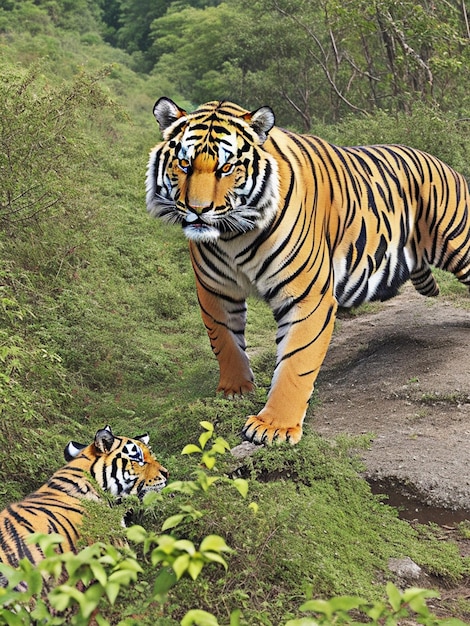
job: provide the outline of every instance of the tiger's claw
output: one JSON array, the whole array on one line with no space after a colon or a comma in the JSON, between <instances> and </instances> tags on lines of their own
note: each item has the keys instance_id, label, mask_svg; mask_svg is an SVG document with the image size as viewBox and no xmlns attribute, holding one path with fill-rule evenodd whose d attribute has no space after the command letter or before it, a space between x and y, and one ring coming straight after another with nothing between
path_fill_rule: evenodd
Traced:
<instances>
[{"instance_id":1,"label":"tiger's claw","mask_svg":"<svg viewBox=\"0 0 470 626\"><path fill-rule=\"evenodd\" d=\"M247 420L242 430L242 437L246 440L259 445L268 445L287 442L293 445L299 442L302 436L302 426L300 425L293 427L281 427L274 424L269 424L263 420L258 416L250 416Z\"/></svg>"}]
</instances>

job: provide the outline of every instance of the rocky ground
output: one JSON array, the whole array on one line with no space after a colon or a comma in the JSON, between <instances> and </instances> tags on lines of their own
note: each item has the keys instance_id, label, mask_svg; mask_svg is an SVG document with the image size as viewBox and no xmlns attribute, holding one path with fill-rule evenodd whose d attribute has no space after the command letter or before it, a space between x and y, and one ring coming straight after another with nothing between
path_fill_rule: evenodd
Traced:
<instances>
[{"instance_id":1,"label":"rocky ground","mask_svg":"<svg viewBox=\"0 0 470 626\"><path fill-rule=\"evenodd\" d=\"M357 316L342 314L317 383L320 405L314 412L314 429L325 435L373 433L371 448L363 455L368 479L378 482L378 487L388 485L391 491L401 492L429 505L464 511L464 518L470 510L470 311L455 307L442 298L423 298L409 284L401 295L381 305L378 311Z\"/></svg>"}]
</instances>

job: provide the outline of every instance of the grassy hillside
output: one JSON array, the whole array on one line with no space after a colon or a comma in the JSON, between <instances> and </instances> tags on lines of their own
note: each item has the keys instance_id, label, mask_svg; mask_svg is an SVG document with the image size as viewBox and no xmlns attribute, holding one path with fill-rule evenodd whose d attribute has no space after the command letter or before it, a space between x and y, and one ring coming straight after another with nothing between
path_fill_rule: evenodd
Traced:
<instances>
[{"instance_id":1,"label":"grassy hillside","mask_svg":"<svg viewBox=\"0 0 470 626\"><path fill-rule=\"evenodd\" d=\"M132 435L149 431L154 451L176 481L190 476L198 464L180 454L184 445L198 440L201 419L211 421L232 446L238 443L245 415L260 409L267 393L274 360L274 324L264 304L251 301L248 337L259 387L253 396L232 402L214 396L219 372L200 319L186 244L180 232L150 219L145 212L144 179L148 151L159 138L150 110L159 95L173 95L171 86L131 71L124 54L101 43L99 39L45 29L35 34L1 34L2 82L0 87L4 184L0 217L0 250L3 262L0 277L0 505L16 499L40 485L62 462L62 448L70 438L88 443L96 430L108 422L116 433ZM236 552L228 558L229 572L212 565L195 583L184 579L162 606L146 605L141 592L154 582L155 570L143 559L144 581L115 606L113 620L128 617L128 624L174 625L189 608L207 608L228 624L230 609L240 607L247 624L277 624L294 615L305 597L356 593L372 599L383 596L389 557L409 556L429 573L452 584L468 575L468 560L461 558L455 545L441 540L431 528L412 528L371 494L367 484L358 477L358 463L350 453L358 441L323 441L308 429L300 446L261 451L245 472L250 484L250 498L259 504L256 516L226 484L189 500L204 516L183 532L195 541L209 532L222 535ZM137 521L154 530L188 498L178 495L140 514ZM222 461L218 471L231 470Z\"/></svg>"}]
</instances>

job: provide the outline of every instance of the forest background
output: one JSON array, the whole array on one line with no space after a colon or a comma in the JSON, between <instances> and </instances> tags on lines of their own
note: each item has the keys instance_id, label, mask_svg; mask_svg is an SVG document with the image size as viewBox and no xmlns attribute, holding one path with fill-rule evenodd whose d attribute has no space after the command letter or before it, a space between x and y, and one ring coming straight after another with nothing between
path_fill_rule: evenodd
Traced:
<instances>
[{"instance_id":1,"label":"forest background","mask_svg":"<svg viewBox=\"0 0 470 626\"><path fill-rule=\"evenodd\" d=\"M227 98L251 109L267 104L275 110L277 125L315 133L339 144L404 143L433 153L469 177L470 115L470 34L466 1L260 0L193 1L137 0L0 0L0 253L0 502L3 506L40 486L62 463L62 448L69 439L86 442L107 422L117 432L131 436L148 430L157 456L177 480L191 475L195 465L180 453L184 445L198 440L201 419L213 422L224 438L235 446L245 417L264 404L274 363L274 323L262 302L250 301L248 336L258 387L253 396L232 402L214 396L218 371L200 318L186 246L181 233L150 219L145 213L144 180L148 151L160 138L151 107L164 94L190 110L206 100ZM108 610L110 619L129 619L127 623L176 625L186 610L198 606L214 612L224 624L233 609L240 608L247 624L279 624L296 614L303 599L349 593L370 599L384 597L388 558L411 556L437 584L458 585L469 576L469 562L434 527L413 528L372 495L350 450L365 443L342 438L331 442L314 435L314 401L305 438L298 447L261 451L249 472L250 491L260 507L256 516L223 486L212 495L200 494L193 500L204 513L203 521L183 531L193 538L210 530L224 536L236 551L227 573L213 565L194 582L182 581L161 606L144 601L141 585ZM177 497L137 518L156 530L176 507ZM469 615L468 599L463 595L441 609L448 615ZM142 584L152 585L153 570L148 563Z\"/></svg>"}]
</instances>

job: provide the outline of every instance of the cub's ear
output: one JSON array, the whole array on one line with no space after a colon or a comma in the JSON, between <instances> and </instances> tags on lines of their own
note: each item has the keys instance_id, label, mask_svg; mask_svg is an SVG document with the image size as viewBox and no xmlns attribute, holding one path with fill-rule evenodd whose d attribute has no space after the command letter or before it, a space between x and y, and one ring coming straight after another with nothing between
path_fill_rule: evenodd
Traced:
<instances>
[{"instance_id":1,"label":"cub's ear","mask_svg":"<svg viewBox=\"0 0 470 626\"><path fill-rule=\"evenodd\" d=\"M163 132L177 120L187 115L186 111L180 108L170 99L166 97L161 97L155 104L153 110L154 115L159 125L161 132Z\"/></svg>"},{"instance_id":2,"label":"cub's ear","mask_svg":"<svg viewBox=\"0 0 470 626\"><path fill-rule=\"evenodd\" d=\"M136 440L140 441L146 445L148 446L150 439L148 433L144 433L146 434L140 435L135 437Z\"/></svg>"},{"instance_id":3,"label":"cub's ear","mask_svg":"<svg viewBox=\"0 0 470 626\"><path fill-rule=\"evenodd\" d=\"M271 108L267 106L264 106L244 116L245 121L250 125L257 134L261 145L264 143L267 138L269 132L275 124L275 115Z\"/></svg>"},{"instance_id":4,"label":"cub's ear","mask_svg":"<svg viewBox=\"0 0 470 626\"><path fill-rule=\"evenodd\" d=\"M95 435L94 444L95 446L100 452L105 453L110 451L115 440L114 436L109 425L106 425L104 429L98 430Z\"/></svg>"},{"instance_id":5,"label":"cub's ear","mask_svg":"<svg viewBox=\"0 0 470 626\"><path fill-rule=\"evenodd\" d=\"M73 441L70 441L66 446L64 450L64 456L66 461L69 462L73 459L77 457L83 449L87 447L85 444L81 444Z\"/></svg>"}]
</instances>

